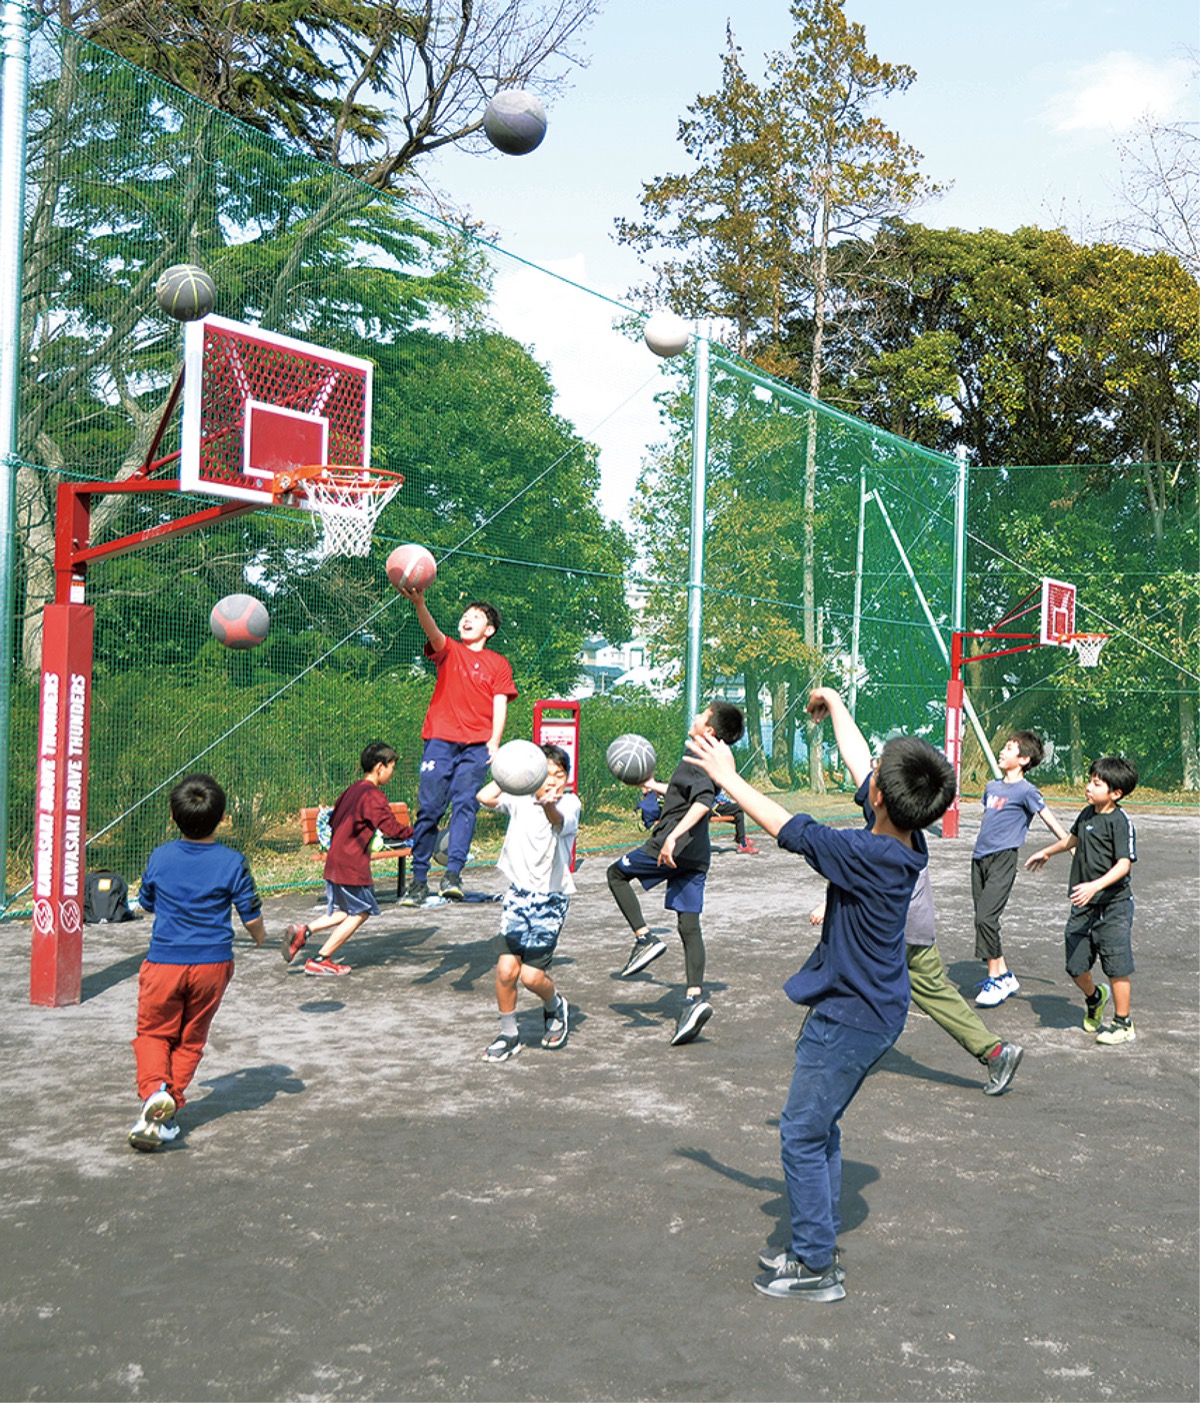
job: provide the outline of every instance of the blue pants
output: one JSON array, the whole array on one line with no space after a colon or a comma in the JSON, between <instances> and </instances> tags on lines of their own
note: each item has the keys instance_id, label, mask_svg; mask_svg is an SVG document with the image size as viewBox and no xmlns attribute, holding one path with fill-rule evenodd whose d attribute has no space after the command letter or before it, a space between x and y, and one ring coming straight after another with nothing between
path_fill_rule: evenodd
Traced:
<instances>
[{"instance_id":1,"label":"blue pants","mask_svg":"<svg viewBox=\"0 0 1200 1403\"><path fill-rule=\"evenodd\" d=\"M831 1264L840 1221L842 1163L839 1121L869 1072L896 1041L903 1026L887 1032L869 1032L829 1019L814 1009L809 1016L797 1041L794 1075L780 1123L783 1167L789 1202L791 1226L791 1250L812 1270L819 1271Z\"/></svg>"},{"instance_id":2,"label":"blue pants","mask_svg":"<svg viewBox=\"0 0 1200 1403\"><path fill-rule=\"evenodd\" d=\"M448 807L452 808L448 842L447 869L460 873L467 860L478 811L476 795L485 782L489 759L487 745L483 743L465 744L435 739L425 741L419 777L417 812L412 843L412 878L417 881L426 881L437 838L438 826Z\"/></svg>"}]
</instances>

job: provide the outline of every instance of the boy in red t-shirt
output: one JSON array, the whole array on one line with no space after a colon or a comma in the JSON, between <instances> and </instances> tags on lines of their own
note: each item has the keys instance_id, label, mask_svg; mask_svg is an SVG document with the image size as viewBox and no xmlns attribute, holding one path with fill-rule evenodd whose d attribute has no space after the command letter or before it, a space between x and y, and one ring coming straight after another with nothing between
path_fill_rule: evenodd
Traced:
<instances>
[{"instance_id":1,"label":"boy in red t-shirt","mask_svg":"<svg viewBox=\"0 0 1200 1403\"><path fill-rule=\"evenodd\" d=\"M324 868L327 914L310 925L292 924L286 927L282 950L284 961L290 963L307 942L308 935L331 931L316 955L306 960L305 975L334 976L350 973L350 966L334 962L332 957L371 915L381 914L374 893L369 853L377 828L388 838L404 842L412 836L412 827L398 823L382 790L393 776L398 753L386 743L373 742L364 749L359 760L365 777L350 786L338 799L330 815L331 841Z\"/></svg>"},{"instance_id":2,"label":"boy in red t-shirt","mask_svg":"<svg viewBox=\"0 0 1200 1403\"><path fill-rule=\"evenodd\" d=\"M421 732L424 744L420 771L412 859L412 877L399 904L420 907L430 896L427 880L440 822L448 807L451 811L446 868L438 895L454 900L463 900L462 871L468 856L478 811L477 793L485 782L488 766L500 744L506 722L508 701L518 695L508 660L485 646L501 625L499 613L492 605L478 600L468 605L458 623L458 640L446 637L425 604L424 590L407 586L400 591L411 600L427 641L423 652L437 665L436 682Z\"/></svg>"}]
</instances>

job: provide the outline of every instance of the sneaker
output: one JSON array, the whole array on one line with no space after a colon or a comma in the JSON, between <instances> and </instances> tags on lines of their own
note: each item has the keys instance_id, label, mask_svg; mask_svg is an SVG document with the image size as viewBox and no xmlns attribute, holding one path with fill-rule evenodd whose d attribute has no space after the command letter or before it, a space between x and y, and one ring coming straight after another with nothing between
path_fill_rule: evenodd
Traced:
<instances>
[{"instance_id":1,"label":"sneaker","mask_svg":"<svg viewBox=\"0 0 1200 1403\"><path fill-rule=\"evenodd\" d=\"M286 927L281 949L282 958L286 964L290 964L307 942L308 930L307 924L290 924Z\"/></svg>"},{"instance_id":2,"label":"sneaker","mask_svg":"<svg viewBox=\"0 0 1200 1403\"><path fill-rule=\"evenodd\" d=\"M776 1298L789 1298L829 1303L844 1299L846 1292L841 1280L837 1280L834 1264L820 1272L814 1272L789 1251L779 1269L772 1269L754 1279L754 1288L762 1294Z\"/></svg>"},{"instance_id":3,"label":"sneaker","mask_svg":"<svg viewBox=\"0 0 1200 1403\"><path fill-rule=\"evenodd\" d=\"M1087 1004L1082 1026L1085 1031L1092 1033L1098 1033L1103 1025L1103 1015L1110 998L1110 991L1109 986L1101 984L1096 987L1094 1004L1090 1000Z\"/></svg>"},{"instance_id":4,"label":"sneaker","mask_svg":"<svg viewBox=\"0 0 1200 1403\"><path fill-rule=\"evenodd\" d=\"M551 1014L543 1010L544 1022L544 1034L540 1044L544 1049L556 1050L564 1046L568 1040L569 1028L569 1004L560 993L556 1010Z\"/></svg>"},{"instance_id":5,"label":"sneaker","mask_svg":"<svg viewBox=\"0 0 1200 1403\"><path fill-rule=\"evenodd\" d=\"M1001 1095L1007 1090L1023 1056L1024 1050L1020 1045L1002 1043L997 1053L988 1060L989 1081L983 1088L984 1093L993 1096Z\"/></svg>"},{"instance_id":6,"label":"sneaker","mask_svg":"<svg viewBox=\"0 0 1200 1403\"><path fill-rule=\"evenodd\" d=\"M979 986L979 992L975 999L975 1005L985 1007L994 1007L1003 1002L1020 988L1018 981L1009 971L995 978L989 977L984 979Z\"/></svg>"},{"instance_id":7,"label":"sneaker","mask_svg":"<svg viewBox=\"0 0 1200 1403\"><path fill-rule=\"evenodd\" d=\"M641 971L665 952L667 947L664 942L655 937L647 936L635 940L626 964L619 972L619 977L629 977Z\"/></svg>"},{"instance_id":8,"label":"sneaker","mask_svg":"<svg viewBox=\"0 0 1200 1403\"><path fill-rule=\"evenodd\" d=\"M304 971L306 975L321 976L338 976L345 975L351 972L351 967L345 964L338 963L327 957L317 956L308 959L305 964Z\"/></svg>"},{"instance_id":9,"label":"sneaker","mask_svg":"<svg viewBox=\"0 0 1200 1403\"><path fill-rule=\"evenodd\" d=\"M747 842L736 847L739 853L750 855L759 855L761 850L748 840Z\"/></svg>"},{"instance_id":10,"label":"sneaker","mask_svg":"<svg viewBox=\"0 0 1200 1403\"><path fill-rule=\"evenodd\" d=\"M162 1148L164 1143L161 1132L161 1125L156 1122L148 1123L139 1118L128 1132L128 1140L132 1147L142 1152L151 1152Z\"/></svg>"},{"instance_id":11,"label":"sneaker","mask_svg":"<svg viewBox=\"0 0 1200 1403\"><path fill-rule=\"evenodd\" d=\"M424 880L411 879L399 900L398 905L406 907L419 907L423 905L430 895L429 888Z\"/></svg>"},{"instance_id":12,"label":"sneaker","mask_svg":"<svg viewBox=\"0 0 1200 1403\"><path fill-rule=\"evenodd\" d=\"M1121 1022L1115 1020L1111 1026L1099 1032L1096 1038L1097 1043L1103 1045L1116 1045L1134 1041L1136 1037L1136 1032L1132 1021Z\"/></svg>"},{"instance_id":13,"label":"sneaker","mask_svg":"<svg viewBox=\"0 0 1200 1403\"><path fill-rule=\"evenodd\" d=\"M693 996L685 1000L683 1008L678 1019L675 1031L670 1041L670 1045L675 1046L685 1044L694 1040L713 1013L712 1006L700 996Z\"/></svg>"},{"instance_id":14,"label":"sneaker","mask_svg":"<svg viewBox=\"0 0 1200 1403\"><path fill-rule=\"evenodd\" d=\"M160 1122L158 1126L159 1136L163 1143L169 1143L177 1139L180 1133L180 1127L174 1118L170 1117Z\"/></svg>"},{"instance_id":15,"label":"sneaker","mask_svg":"<svg viewBox=\"0 0 1200 1403\"><path fill-rule=\"evenodd\" d=\"M519 1040L515 1035L511 1037L501 1034L496 1037L487 1047L482 1054L482 1060L491 1063L498 1063L509 1059L519 1054L521 1047Z\"/></svg>"},{"instance_id":16,"label":"sneaker","mask_svg":"<svg viewBox=\"0 0 1200 1403\"><path fill-rule=\"evenodd\" d=\"M461 873L449 869L443 876L439 885L439 896L455 901L462 901L465 895L462 885Z\"/></svg>"},{"instance_id":17,"label":"sneaker","mask_svg":"<svg viewBox=\"0 0 1200 1403\"><path fill-rule=\"evenodd\" d=\"M148 1151L160 1148L163 1143L176 1137L179 1132L172 1119L176 1110L176 1102L164 1085L145 1100L139 1118L131 1128L128 1134L129 1141L135 1148ZM173 1127L173 1133L163 1135L163 1127L168 1124Z\"/></svg>"},{"instance_id":18,"label":"sneaker","mask_svg":"<svg viewBox=\"0 0 1200 1403\"><path fill-rule=\"evenodd\" d=\"M771 1254L769 1249L764 1249L759 1256L759 1264L767 1271L777 1275L783 1268L787 1261L790 1254L786 1251L781 1251L776 1254ZM834 1278L839 1284L845 1281L845 1271L842 1261L842 1253L840 1247L835 1247L831 1271Z\"/></svg>"}]
</instances>

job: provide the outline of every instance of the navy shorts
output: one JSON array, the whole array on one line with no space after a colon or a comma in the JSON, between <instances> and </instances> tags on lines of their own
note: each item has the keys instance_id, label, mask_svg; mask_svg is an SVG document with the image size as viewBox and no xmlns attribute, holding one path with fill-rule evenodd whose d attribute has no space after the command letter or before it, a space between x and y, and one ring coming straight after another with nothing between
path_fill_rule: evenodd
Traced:
<instances>
[{"instance_id":1,"label":"navy shorts","mask_svg":"<svg viewBox=\"0 0 1200 1403\"><path fill-rule=\"evenodd\" d=\"M366 914L371 915L379 915L380 911L374 892L373 885L348 885L325 880L327 914L332 915L336 911L348 915Z\"/></svg>"},{"instance_id":2,"label":"navy shorts","mask_svg":"<svg viewBox=\"0 0 1200 1403\"><path fill-rule=\"evenodd\" d=\"M1135 902L1131 896L1099 906L1088 906L1072 910L1065 928L1066 968L1067 975L1078 976L1090 971L1098 957L1104 974L1110 978L1126 978L1136 971L1130 942Z\"/></svg>"},{"instance_id":3,"label":"navy shorts","mask_svg":"<svg viewBox=\"0 0 1200 1403\"><path fill-rule=\"evenodd\" d=\"M496 942L498 954L510 953L535 968L548 970L569 908L570 898L566 893L533 893L511 885L504 895L499 934Z\"/></svg>"},{"instance_id":4,"label":"navy shorts","mask_svg":"<svg viewBox=\"0 0 1200 1403\"><path fill-rule=\"evenodd\" d=\"M658 864L656 857L642 847L628 853L620 859L619 866L623 874L640 882L643 888L648 890L661 882L667 882L665 908L677 912L700 914L702 910L707 870L688 867L673 868Z\"/></svg>"}]
</instances>

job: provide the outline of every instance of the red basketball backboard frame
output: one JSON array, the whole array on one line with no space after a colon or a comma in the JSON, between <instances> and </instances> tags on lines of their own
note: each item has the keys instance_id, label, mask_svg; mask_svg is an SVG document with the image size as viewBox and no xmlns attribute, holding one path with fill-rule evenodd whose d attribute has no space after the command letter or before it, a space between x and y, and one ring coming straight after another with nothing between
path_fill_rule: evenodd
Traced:
<instances>
[{"instance_id":1,"label":"red basketball backboard frame","mask_svg":"<svg viewBox=\"0 0 1200 1403\"><path fill-rule=\"evenodd\" d=\"M180 480L183 489L266 506L279 499L270 481L285 469L323 465L370 468L373 367L369 360L220 317L210 316L186 326ZM303 509L309 506L301 481L287 503Z\"/></svg>"}]
</instances>

